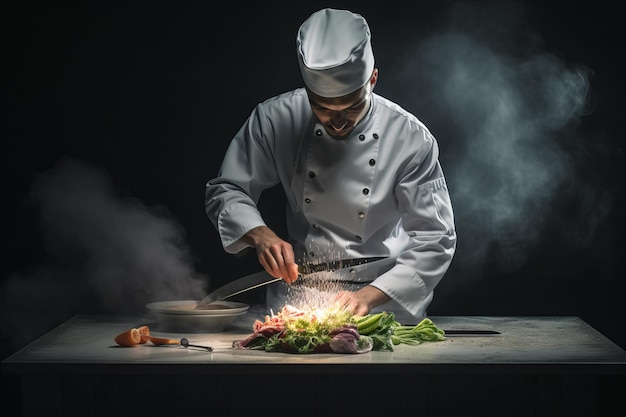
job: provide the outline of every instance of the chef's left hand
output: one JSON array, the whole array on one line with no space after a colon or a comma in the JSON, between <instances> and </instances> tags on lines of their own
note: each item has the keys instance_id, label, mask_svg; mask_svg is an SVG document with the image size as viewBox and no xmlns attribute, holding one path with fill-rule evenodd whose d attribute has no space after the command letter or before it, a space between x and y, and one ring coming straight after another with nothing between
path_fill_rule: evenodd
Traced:
<instances>
[{"instance_id":1,"label":"chef's left hand","mask_svg":"<svg viewBox=\"0 0 626 417\"><path fill-rule=\"evenodd\" d=\"M390 300L389 296L379 289L371 285L368 285L356 291L341 291L336 294L335 298L335 302L340 306L351 312L353 315L364 316L368 314L373 308Z\"/></svg>"}]
</instances>

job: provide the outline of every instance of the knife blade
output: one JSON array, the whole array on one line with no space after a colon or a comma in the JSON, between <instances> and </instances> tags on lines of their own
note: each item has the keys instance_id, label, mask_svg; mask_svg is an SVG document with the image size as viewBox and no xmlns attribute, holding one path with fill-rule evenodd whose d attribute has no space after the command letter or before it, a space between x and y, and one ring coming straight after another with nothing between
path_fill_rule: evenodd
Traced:
<instances>
[{"instance_id":1,"label":"knife blade","mask_svg":"<svg viewBox=\"0 0 626 417\"><path fill-rule=\"evenodd\" d=\"M196 305L195 309L201 309L212 302L219 301L226 299L250 290L282 280L282 278L273 278L263 271L261 272L254 273L232 281L218 288L210 293Z\"/></svg>"},{"instance_id":2,"label":"knife blade","mask_svg":"<svg viewBox=\"0 0 626 417\"><path fill-rule=\"evenodd\" d=\"M444 329L443 331L446 336L485 336L498 335L502 333L494 330L479 330L473 329L475 330L469 329L454 329L446 330Z\"/></svg>"},{"instance_id":3,"label":"knife blade","mask_svg":"<svg viewBox=\"0 0 626 417\"><path fill-rule=\"evenodd\" d=\"M363 258L359 258L324 262L316 264L307 264L299 265L299 279L307 275L318 272L331 271L357 266L381 260L388 258L386 257L367 257Z\"/></svg>"}]
</instances>

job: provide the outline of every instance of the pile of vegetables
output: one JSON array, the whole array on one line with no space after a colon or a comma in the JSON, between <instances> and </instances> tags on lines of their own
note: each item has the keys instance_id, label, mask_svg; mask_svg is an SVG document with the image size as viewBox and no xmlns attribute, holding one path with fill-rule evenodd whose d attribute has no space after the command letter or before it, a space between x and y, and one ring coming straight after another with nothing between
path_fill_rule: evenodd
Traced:
<instances>
[{"instance_id":1,"label":"pile of vegetables","mask_svg":"<svg viewBox=\"0 0 626 417\"><path fill-rule=\"evenodd\" d=\"M243 340L233 341L233 347L237 349L253 349L271 352L308 353L321 353L325 352L342 353L363 353L371 351L394 351L394 346L402 344L417 345L426 342L446 340L444 331L439 329L430 319L424 318L415 326L402 325L395 320L395 315L390 312L373 313L363 316L354 316L344 310L304 311L291 306L286 306L276 315L266 316L264 321L256 320L253 325L253 333Z\"/></svg>"}]
</instances>

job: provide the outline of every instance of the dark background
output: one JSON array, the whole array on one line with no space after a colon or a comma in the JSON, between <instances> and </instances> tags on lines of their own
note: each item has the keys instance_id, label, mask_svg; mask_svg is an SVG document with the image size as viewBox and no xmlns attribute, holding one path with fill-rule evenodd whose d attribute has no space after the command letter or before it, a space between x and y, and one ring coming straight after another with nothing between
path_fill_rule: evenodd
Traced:
<instances>
[{"instance_id":1,"label":"dark background","mask_svg":"<svg viewBox=\"0 0 626 417\"><path fill-rule=\"evenodd\" d=\"M301 85L295 51L295 33L303 20L328 2L227 4L211 8L207 2L18 2L2 6L2 197L4 215L2 262L2 358L77 313L142 313L146 302L196 295L225 282L260 269L253 252L227 256L203 208L204 183L216 173L226 146L257 102ZM618 61L623 48L617 8L606 2L474 2L418 1L414 2L335 2L332 6L360 12L370 23L380 80L375 90L417 115L437 137L455 210L459 243L453 264L438 288L429 315L573 315L581 318L626 349L623 267L623 136L620 126L623 79ZM260 202L269 223L283 234L281 190L271 189ZM248 294L248 302L262 301L261 294Z\"/></svg>"}]
</instances>

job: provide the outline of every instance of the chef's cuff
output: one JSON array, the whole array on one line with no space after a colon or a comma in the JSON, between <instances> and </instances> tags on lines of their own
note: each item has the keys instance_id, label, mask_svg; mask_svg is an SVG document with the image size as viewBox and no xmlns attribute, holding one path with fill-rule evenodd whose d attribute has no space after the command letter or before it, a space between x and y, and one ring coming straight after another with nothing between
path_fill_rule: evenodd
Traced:
<instances>
[{"instance_id":1,"label":"chef's cuff","mask_svg":"<svg viewBox=\"0 0 626 417\"><path fill-rule=\"evenodd\" d=\"M430 302L432 292L428 290L426 285L415 270L405 265L398 264L369 284L376 287L385 293L411 314L415 316L421 315Z\"/></svg>"},{"instance_id":2,"label":"chef's cuff","mask_svg":"<svg viewBox=\"0 0 626 417\"><path fill-rule=\"evenodd\" d=\"M248 232L254 228L266 225L257 209L249 205L239 203L228 207L221 212L218 218L217 227L224 249L228 253L235 254L250 246L240 239Z\"/></svg>"}]
</instances>

